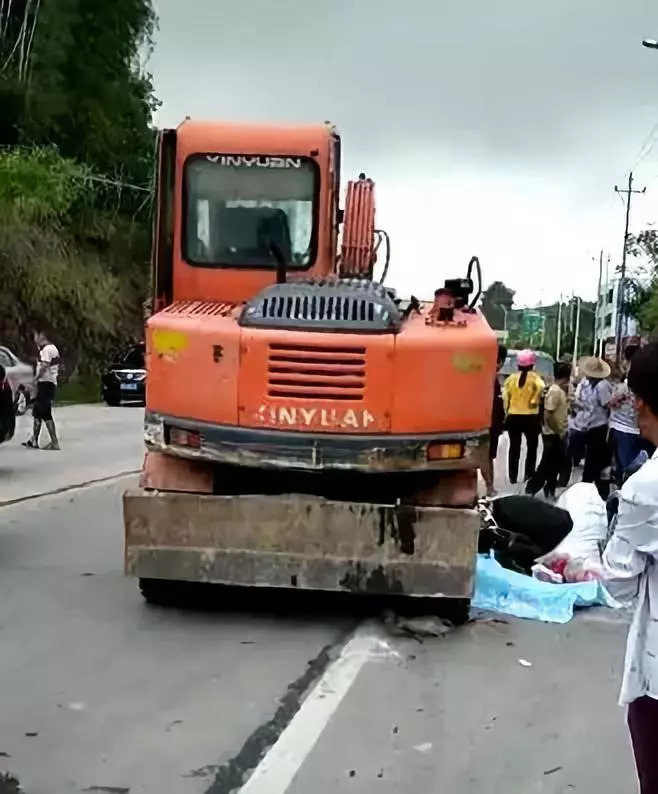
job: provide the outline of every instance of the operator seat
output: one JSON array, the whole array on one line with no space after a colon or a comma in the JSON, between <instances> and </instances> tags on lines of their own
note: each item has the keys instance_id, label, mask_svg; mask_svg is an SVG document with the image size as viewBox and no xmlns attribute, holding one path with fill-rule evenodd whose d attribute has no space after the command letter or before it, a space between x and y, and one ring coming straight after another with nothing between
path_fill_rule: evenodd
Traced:
<instances>
[{"instance_id":1,"label":"operator seat","mask_svg":"<svg viewBox=\"0 0 658 794\"><path fill-rule=\"evenodd\" d=\"M291 262L292 246L287 214L283 210L266 207L231 207L221 206L214 214L211 235L214 241L214 257L216 261L255 266L273 261L271 252L272 244L276 244L287 262Z\"/></svg>"}]
</instances>

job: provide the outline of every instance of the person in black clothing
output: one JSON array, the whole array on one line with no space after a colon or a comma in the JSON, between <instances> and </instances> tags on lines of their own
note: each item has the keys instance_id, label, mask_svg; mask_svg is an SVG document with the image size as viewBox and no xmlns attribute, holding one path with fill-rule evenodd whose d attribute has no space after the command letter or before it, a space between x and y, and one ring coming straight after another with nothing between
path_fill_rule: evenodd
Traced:
<instances>
[{"instance_id":1,"label":"person in black clothing","mask_svg":"<svg viewBox=\"0 0 658 794\"><path fill-rule=\"evenodd\" d=\"M571 365L565 362L557 362L554 366L554 383L547 389L544 400L542 435L543 445L542 458L534 476L529 479L526 488L526 494L535 495L543 488L546 499L554 499L560 477L564 472L567 449L568 390L571 374Z\"/></svg>"},{"instance_id":2,"label":"person in black clothing","mask_svg":"<svg viewBox=\"0 0 658 794\"><path fill-rule=\"evenodd\" d=\"M494 463L497 456L499 438L503 434L505 417L501 386L497 374L493 386L493 399L488 456L481 470L486 487L488 496L495 496L494 481ZM504 345L498 344L497 373L501 369L507 357L507 349Z\"/></svg>"}]
</instances>

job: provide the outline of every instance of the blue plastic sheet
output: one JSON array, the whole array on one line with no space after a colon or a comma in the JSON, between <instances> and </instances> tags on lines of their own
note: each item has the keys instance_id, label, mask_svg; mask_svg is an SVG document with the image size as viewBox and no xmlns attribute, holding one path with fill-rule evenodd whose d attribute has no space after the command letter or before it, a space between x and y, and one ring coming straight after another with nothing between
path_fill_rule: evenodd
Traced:
<instances>
[{"instance_id":1,"label":"blue plastic sheet","mask_svg":"<svg viewBox=\"0 0 658 794\"><path fill-rule=\"evenodd\" d=\"M473 607L517 617L556 623L567 623L572 619L575 607L603 606L614 607L619 606L599 582L593 581L571 584L557 584L540 581L528 576L503 568L492 556L478 555L476 571L475 592L472 602Z\"/></svg>"}]
</instances>

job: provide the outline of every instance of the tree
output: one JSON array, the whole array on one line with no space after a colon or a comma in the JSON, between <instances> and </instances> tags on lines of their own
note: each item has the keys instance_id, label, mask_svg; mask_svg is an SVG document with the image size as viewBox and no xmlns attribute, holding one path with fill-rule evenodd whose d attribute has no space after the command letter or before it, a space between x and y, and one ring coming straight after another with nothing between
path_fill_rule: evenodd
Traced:
<instances>
[{"instance_id":1,"label":"tree","mask_svg":"<svg viewBox=\"0 0 658 794\"><path fill-rule=\"evenodd\" d=\"M508 317L509 345L515 348L532 348L555 356L557 348L558 328L558 317L561 328L560 335L560 354L573 351L575 332L577 302L573 299L566 303L563 302L561 312L559 303L536 307L532 309L514 309ZM578 340L578 346L581 353L591 353L594 345L594 329L595 303L582 301L581 306ZM530 331L523 319L526 311L541 315L541 321L534 324Z\"/></svg>"},{"instance_id":2,"label":"tree","mask_svg":"<svg viewBox=\"0 0 658 794\"><path fill-rule=\"evenodd\" d=\"M483 293L480 305L482 311L490 326L495 329L502 330L506 328L506 314L511 311L514 303L514 299L515 291L510 289L502 281L494 281Z\"/></svg>"},{"instance_id":3,"label":"tree","mask_svg":"<svg viewBox=\"0 0 658 794\"><path fill-rule=\"evenodd\" d=\"M139 59L149 51L156 22L151 0L119 0L94 4L84 0L15 0L0 5L0 147L0 232L1 332L3 340L20 350L29 338L30 324L52 325L70 371L81 365L93 370L111 347L140 332L143 304L148 282L148 256L155 135L150 122L156 103L150 78Z\"/></svg>"},{"instance_id":4,"label":"tree","mask_svg":"<svg viewBox=\"0 0 658 794\"><path fill-rule=\"evenodd\" d=\"M153 150L153 138L150 126L152 113L157 105L150 77L140 66L139 53L150 50L155 21L151 0L114 0L110 3L90 3L86 0L51 0L38 4L31 0L19 0L9 4L12 18L5 46L9 51L4 89L14 100L19 142L28 145L46 143L56 146L63 156L81 161L103 174L142 184L148 181ZM25 26L33 34L31 47L20 46Z\"/></svg>"},{"instance_id":5,"label":"tree","mask_svg":"<svg viewBox=\"0 0 658 794\"><path fill-rule=\"evenodd\" d=\"M0 270L3 288L0 294L0 338L18 350L29 354L31 331L38 327L51 332L61 345L67 372L91 370L127 332L132 336L139 322L139 307L132 283L110 267L107 254L101 255L95 245L81 244L72 231L72 218L78 205L93 188L87 180L84 166L61 157L55 149L37 148L32 150L13 150L0 158Z\"/></svg>"}]
</instances>

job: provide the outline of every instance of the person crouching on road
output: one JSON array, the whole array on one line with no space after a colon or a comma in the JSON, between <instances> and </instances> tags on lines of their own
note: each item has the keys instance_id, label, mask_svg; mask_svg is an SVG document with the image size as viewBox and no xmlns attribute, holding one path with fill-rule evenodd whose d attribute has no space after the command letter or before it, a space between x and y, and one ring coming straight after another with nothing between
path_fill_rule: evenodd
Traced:
<instances>
[{"instance_id":1,"label":"person crouching on road","mask_svg":"<svg viewBox=\"0 0 658 794\"><path fill-rule=\"evenodd\" d=\"M526 494L536 495L543 487L546 498L554 500L559 478L563 470L567 452L568 393L571 374L571 365L564 362L557 362L554 367L555 382L547 389L544 401L542 436L543 442L543 454L538 468L535 474L527 483Z\"/></svg>"},{"instance_id":2,"label":"person crouching on road","mask_svg":"<svg viewBox=\"0 0 658 794\"><path fill-rule=\"evenodd\" d=\"M656 744L658 733L658 453L654 452L652 458L626 480L621 490L616 525L603 554L604 584L613 596L626 600L633 597L636 601L635 612L628 634L620 704L628 706L628 721L640 785L640 794L655 794L658 790L658 754ZM637 351L633 357L628 377L628 385L635 398L638 424L642 437L655 448L658 444L658 344L650 344Z\"/></svg>"},{"instance_id":3,"label":"person crouching on road","mask_svg":"<svg viewBox=\"0 0 658 794\"><path fill-rule=\"evenodd\" d=\"M60 448L52 412L52 405L58 380L60 360L60 355L56 346L52 344L43 332L35 332L34 339L39 351L39 356L35 375L36 387L36 394L33 405L33 434L23 445L29 448L39 448L39 437L42 425L45 424L51 441L43 449L59 450Z\"/></svg>"},{"instance_id":4,"label":"person crouching on road","mask_svg":"<svg viewBox=\"0 0 658 794\"><path fill-rule=\"evenodd\" d=\"M492 414L489 440L488 457L481 470L486 487L487 496L491 497L495 495L494 482L494 465L497 455L499 439L504 430L505 413L500 383L497 375L494 377ZM497 374L500 370L507 359L507 348L499 343L497 358Z\"/></svg>"},{"instance_id":5,"label":"person crouching on road","mask_svg":"<svg viewBox=\"0 0 658 794\"><path fill-rule=\"evenodd\" d=\"M503 389L503 398L506 417L506 427L509 438L508 477L512 484L517 483L522 437L526 439L527 451L525 465L525 480L529 480L535 473L539 437L541 432L541 423L539 415L542 394L545 388L544 382L534 370L537 358L532 350L523 350L517 354L518 372L507 377Z\"/></svg>"}]
</instances>

